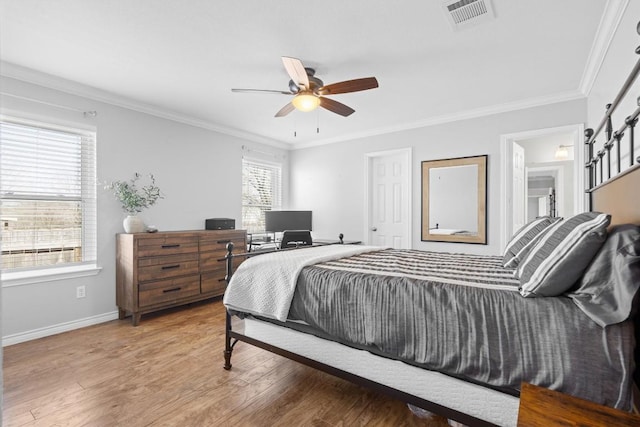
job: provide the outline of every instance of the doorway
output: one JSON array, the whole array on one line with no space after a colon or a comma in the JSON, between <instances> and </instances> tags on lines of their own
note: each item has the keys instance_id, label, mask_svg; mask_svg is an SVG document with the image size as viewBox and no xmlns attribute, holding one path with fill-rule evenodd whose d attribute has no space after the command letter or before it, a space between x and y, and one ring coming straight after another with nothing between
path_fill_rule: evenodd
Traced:
<instances>
[{"instance_id":1,"label":"doorway","mask_svg":"<svg viewBox=\"0 0 640 427\"><path fill-rule=\"evenodd\" d=\"M574 211L572 198L566 198L564 194L565 187L564 178L565 171L573 171L567 165L557 166L526 167L527 184L526 195L526 224L539 216L564 217L568 211L570 216Z\"/></svg>"},{"instance_id":2,"label":"doorway","mask_svg":"<svg viewBox=\"0 0 640 427\"><path fill-rule=\"evenodd\" d=\"M368 244L396 248L411 248L411 226L412 222L411 211L411 148L370 153L365 154L365 198L365 228L364 235Z\"/></svg>"},{"instance_id":3,"label":"doorway","mask_svg":"<svg viewBox=\"0 0 640 427\"><path fill-rule=\"evenodd\" d=\"M542 215L569 216L583 211L585 206L584 187L584 153L581 148L584 127L582 124L529 131L505 135L501 136L501 247L503 248L516 230L533 217ZM516 156L521 154L524 167L524 175L519 171Z\"/></svg>"}]
</instances>

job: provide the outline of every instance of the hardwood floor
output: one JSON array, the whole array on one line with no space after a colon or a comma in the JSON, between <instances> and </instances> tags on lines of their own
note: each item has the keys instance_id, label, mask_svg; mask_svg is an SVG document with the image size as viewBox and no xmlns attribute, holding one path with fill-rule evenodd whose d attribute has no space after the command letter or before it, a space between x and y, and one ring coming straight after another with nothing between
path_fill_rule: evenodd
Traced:
<instances>
[{"instance_id":1,"label":"hardwood floor","mask_svg":"<svg viewBox=\"0 0 640 427\"><path fill-rule=\"evenodd\" d=\"M445 418L426 420L415 417L403 403L372 392L244 343L238 343L234 351L232 371L223 371L224 313L222 303L218 300L143 316L139 327L131 327L130 319L114 321L4 348L4 426L276 426L344 426L361 425L384 426L447 426Z\"/></svg>"}]
</instances>

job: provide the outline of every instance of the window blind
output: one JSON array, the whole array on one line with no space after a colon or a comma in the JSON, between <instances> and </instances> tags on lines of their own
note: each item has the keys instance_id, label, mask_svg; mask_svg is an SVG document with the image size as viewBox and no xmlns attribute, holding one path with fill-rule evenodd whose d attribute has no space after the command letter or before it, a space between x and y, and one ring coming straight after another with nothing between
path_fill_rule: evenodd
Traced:
<instances>
[{"instance_id":1,"label":"window blind","mask_svg":"<svg viewBox=\"0 0 640 427\"><path fill-rule=\"evenodd\" d=\"M95 133L81 130L58 128L52 125L38 124L3 119L0 124L0 216L2 231L2 270L31 269L82 263L93 263L96 259L96 180Z\"/></svg>"},{"instance_id":2,"label":"window blind","mask_svg":"<svg viewBox=\"0 0 640 427\"><path fill-rule=\"evenodd\" d=\"M248 232L265 232L265 224L264 211L277 209L281 209L281 195L282 191L281 174L281 165L253 160L243 159L242 205L242 227L248 230Z\"/></svg>"}]
</instances>

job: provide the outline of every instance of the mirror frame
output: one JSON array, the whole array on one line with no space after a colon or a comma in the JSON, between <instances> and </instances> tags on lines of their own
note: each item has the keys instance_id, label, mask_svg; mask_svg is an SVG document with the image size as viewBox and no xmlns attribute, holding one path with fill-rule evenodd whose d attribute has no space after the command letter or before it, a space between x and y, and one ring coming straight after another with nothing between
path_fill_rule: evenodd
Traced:
<instances>
[{"instance_id":1,"label":"mirror frame","mask_svg":"<svg viewBox=\"0 0 640 427\"><path fill-rule=\"evenodd\" d=\"M462 243L487 244L486 228L487 222L486 212L487 200L487 165L488 155L479 155L481 156L464 157L426 161L422 161L422 208L421 241L432 241ZM477 227L478 233L474 235L452 235L430 234L429 223L429 182L430 170L436 168L462 166L467 165L478 165L478 175L477 184L478 198L478 204L477 209L478 215L478 219Z\"/></svg>"}]
</instances>

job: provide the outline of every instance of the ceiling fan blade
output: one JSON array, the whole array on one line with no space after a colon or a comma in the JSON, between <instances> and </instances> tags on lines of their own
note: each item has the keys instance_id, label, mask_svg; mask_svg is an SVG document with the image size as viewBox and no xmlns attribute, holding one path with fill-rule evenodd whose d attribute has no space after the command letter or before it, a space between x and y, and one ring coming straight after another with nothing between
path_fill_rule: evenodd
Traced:
<instances>
[{"instance_id":1,"label":"ceiling fan blade","mask_svg":"<svg viewBox=\"0 0 640 427\"><path fill-rule=\"evenodd\" d=\"M260 93L279 94L292 95L294 94L289 91L272 90L254 89L244 89L232 88L231 91L237 93Z\"/></svg>"},{"instance_id":2,"label":"ceiling fan blade","mask_svg":"<svg viewBox=\"0 0 640 427\"><path fill-rule=\"evenodd\" d=\"M329 95L353 92L366 90L376 88L379 86L376 77L369 77L367 78L363 78L344 81L327 85L322 87L317 90L318 95Z\"/></svg>"},{"instance_id":3,"label":"ceiling fan blade","mask_svg":"<svg viewBox=\"0 0 640 427\"><path fill-rule=\"evenodd\" d=\"M346 105L329 98L320 97L320 106L326 109L342 116L346 117L350 115L356 111Z\"/></svg>"},{"instance_id":4,"label":"ceiling fan blade","mask_svg":"<svg viewBox=\"0 0 640 427\"><path fill-rule=\"evenodd\" d=\"M283 56L282 59L285 68L291 79L296 84L303 89L310 89L309 79L306 71L302 63L299 59L295 58L287 57Z\"/></svg>"},{"instance_id":5,"label":"ceiling fan blade","mask_svg":"<svg viewBox=\"0 0 640 427\"><path fill-rule=\"evenodd\" d=\"M291 102L287 104L276 113L275 117L284 117L295 109L294 105Z\"/></svg>"}]
</instances>

